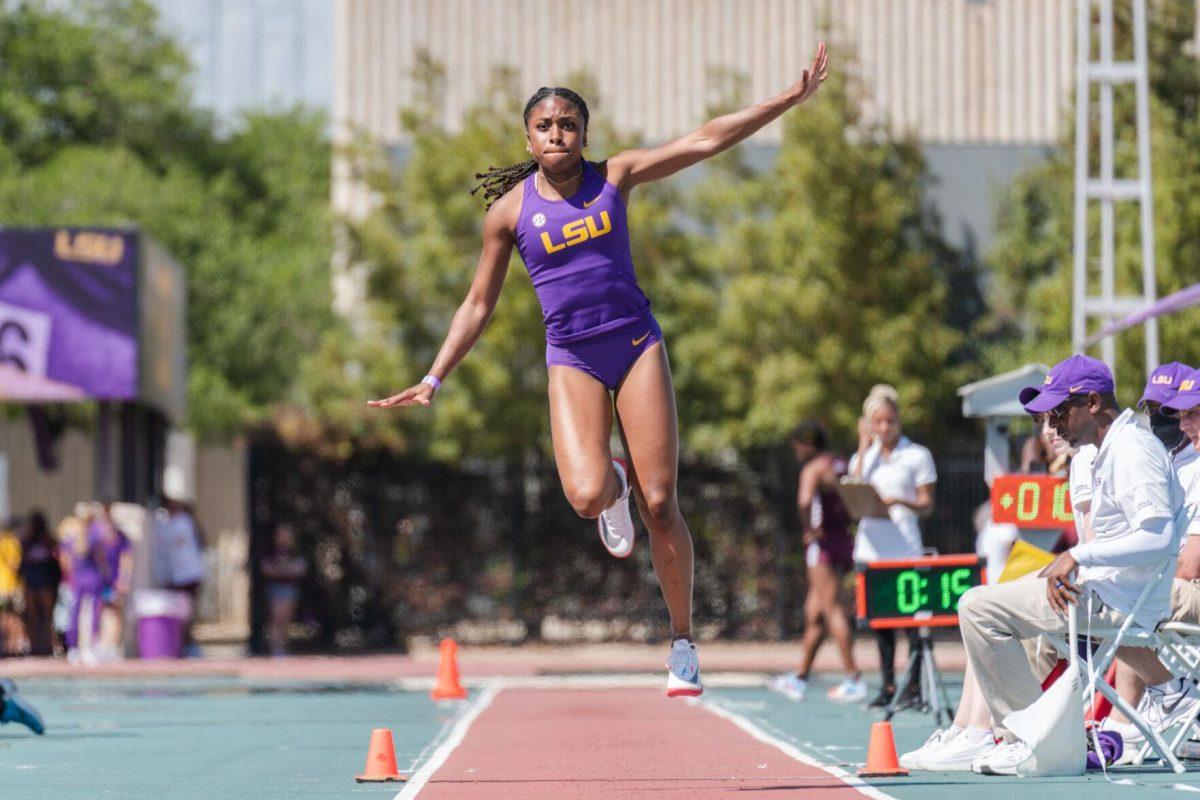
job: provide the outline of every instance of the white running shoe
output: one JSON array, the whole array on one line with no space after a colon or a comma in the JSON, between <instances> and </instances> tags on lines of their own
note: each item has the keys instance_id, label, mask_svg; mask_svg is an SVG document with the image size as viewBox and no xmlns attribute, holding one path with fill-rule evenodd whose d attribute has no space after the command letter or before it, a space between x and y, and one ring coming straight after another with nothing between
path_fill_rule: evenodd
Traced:
<instances>
[{"instance_id":1,"label":"white running shoe","mask_svg":"<svg viewBox=\"0 0 1200 800\"><path fill-rule=\"evenodd\" d=\"M922 752L918 759L918 769L933 771L954 771L967 772L972 771L974 763L979 760L990 756L998 750L999 746L990 735L981 740L976 740L964 730L958 735L938 743Z\"/></svg>"},{"instance_id":2,"label":"white running shoe","mask_svg":"<svg viewBox=\"0 0 1200 800\"><path fill-rule=\"evenodd\" d=\"M902 754L899 758L899 766L911 771L923 769L920 763L920 757L928 750L957 736L961 731L956 732L951 729L936 729L919 748Z\"/></svg>"},{"instance_id":3,"label":"white running shoe","mask_svg":"<svg viewBox=\"0 0 1200 800\"><path fill-rule=\"evenodd\" d=\"M1002 775L1017 776L1022 765L1031 758L1033 754L1031 749L1024 741L1019 741L1008 743L1004 743L994 747L988 754L976 758L971 764L971 771L979 774L990 775Z\"/></svg>"},{"instance_id":4,"label":"white running shoe","mask_svg":"<svg viewBox=\"0 0 1200 800\"><path fill-rule=\"evenodd\" d=\"M770 688L781 693L790 699L799 702L805 699L808 681L800 678L797 673L792 672L772 677L769 683Z\"/></svg>"},{"instance_id":5,"label":"white running shoe","mask_svg":"<svg viewBox=\"0 0 1200 800\"><path fill-rule=\"evenodd\" d=\"M1171 690L1165 692L1153 687L1147 687L1145 698L1145 710L1139 707L1148 723L1158 732L1163 732L1184 722L1195 710L1200 701L1200 692L1194 684L1182 678L1177 678L1172 681Z\"/></svg>"},{"instance_id":6,"label":"white running shoe","mask_svg":"<svg viewBox=\"0 0 1200 800\"><path fill-rule=\"evenodd\" d=\"M671 650L666 665L669 672L666 692L668 697L685 696L700 696L703 692L699 668L698 653L695 644L685 639L677 639L672 643Z\"/></svg>"},{"instance_id":7,"label":"white running shoe","mask_svg":"<svg viewBox=\"0 0 1200 800\"><path fill-rule=\"evenodd\" d=\"M1181 723L1192 713L1200 702L1200 692L1195 685L1183 679L1175 679L1171 691L1165 692L1154 687L1148 687L1137 707L1138 712L1151 728L1158 732L1163 733ZM1145 743L1145 735L1131 722L1117 721L1111 714L1102 721L1101 730L1120 733L1124 744L1124 752L1117 764L1130 763L1138 748Z\"/></svg>"},{"instance_id":8,"label":"white running shoe","mask_svg":"<svg viewBox=\"0 0 1200 800\"><path fill-rule=\"evenodd\" d=\"M867 694L867 688L861 678L847 677L835 687L831 687L827 692L827 696L831 701L839 703L860 703L866 700Z\"/></svg>"},{"instance_id":9,"label":"white running shoe","mask_svg":"<svg viewBox=\"0 0 1200 800\"><path fill-rule=\"evenodd\" d=\"M626 558L632 553L635 536L635 529L631 516L629 505L629 487L625 462L615 456L612 460L621 489L618 500L610 507L602 511L597 521L601 541L610 554L618 558Z\"/></svg>"}]
</instances>

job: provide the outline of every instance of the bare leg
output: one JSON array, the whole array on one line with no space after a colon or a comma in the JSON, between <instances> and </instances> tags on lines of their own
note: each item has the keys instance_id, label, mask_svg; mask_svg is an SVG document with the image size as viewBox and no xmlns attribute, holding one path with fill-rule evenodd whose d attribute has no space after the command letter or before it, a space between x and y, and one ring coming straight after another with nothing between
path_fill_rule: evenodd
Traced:
<instances>
[{"instance_id":1,"label":"bare leg","mask_svg":"<svg viewBox=\"0 0 1200 800\"><path fill-rule=\"evenodd\" d=\"M843 667L849 677L860 678L860 672L856 664L853 653L853 634L838 596L842 574L834 570L832 582L822 597L824 604L824 611L827 629L837 645L843 661Z\"/></svg>"},{"instance_id":2,"label":"bare leg","mask_svg":"<svg viewBox=\"0 0 1200 800\"><path fill-rule=\"evenodd\" d=\"M959 706L954 721L955 726L966 728L993 728L989 709L976 681L973 668L968 660Z\"/></svg>"},{"instance_id":3,"label":"bare leg","mask_svg":"<svg viewBox=\"0 0 1200 800\"><path fill-rule=\"evenodd\" d=\"M593 519L616 501L620 492L619 483L611 462L612 400L605 386L589 375L569 367L554 364L549 369L549 393L552 435L556 464L565 495L580 517Z\"/></svg>"},{"instance_id":4,"label":"bare leg","mask_svg":"<svg viewBox=\"0 0 1200 800\"><path fill-rule=\"evenodd\" d=\"M622 439L630 459L632 484L640 515L648 530L653 564L669 611L673 634L690 637L692 624L693 550L691 535L680 512L677 498L678 454L678 430L674 392L665 348L660 342L648 348L638 359L617 389L616 406Z\"/></svg>"},{"instance_id":5,"label":"bare leg","mask_svg":"<svg viewBox=\"0 0 1200 800\"><path fill-rule=\"evenodd\" d=\"M272 655L282 655L286 653L287 639L287 629L294 618L296 603L289 599L277 598L271 601L270 612L269 645Z\"/></svg>"},{"instance_id":6,"label":"bare leg","mask_svg":"<svg viewBox=\"0 0 1200 800\"><path fill-rule=\"evenodd\" d=\"M1123 661L1117 660L1117 666L1115 687L1119 695L1135 708L1140 702L1145 691L1146 685L1136 671ZM1117 721L1130 722L1114 705L1110 715Z\"/></svg>"},{"instance_id":7,"label":"bare leg","mask_svg":"<svg viewBox=\"0 0 1200 800\"><path fill-rule=\"evenodd\" d=\"M821 596L822 584L835 579L831 568L824 565L808 567L807 574L809 585L804 607L805 613L805 627L801 645L801 655L797 673L803 680L808 678L816 654L825 636L825 630L822 624L823 605Z\"/></svg>"}]
</instances>

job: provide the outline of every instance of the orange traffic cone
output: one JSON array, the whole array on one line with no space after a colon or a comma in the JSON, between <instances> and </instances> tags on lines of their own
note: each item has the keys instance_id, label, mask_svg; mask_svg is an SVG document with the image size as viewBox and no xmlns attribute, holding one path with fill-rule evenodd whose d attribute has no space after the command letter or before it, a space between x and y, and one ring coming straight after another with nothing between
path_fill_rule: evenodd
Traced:
<instances>
[{"instance_id":1,"label":"orange traffic cone","mask_svg":"<svg viewBox=\"0 0 1200 800\"><path fill-rule=\"evenodd\" d=\"M407 780L407 776L401 775L398 771L392 735L389 729L375 728L372 732L364 773L356 776L356 782L401 782Z\"/></svg>"},{"instance_id":2,"label":"orange traffic cone","mask_svg":"<svg viewBox=\"0 0 1200 800\"><path fill-rule=\"evenodd\" d=\"M467 692L460 683L457 662L457 644L452 638L444 638L439 646L440 658L435 687L431 692L431 696L434 700L463 699L467 698Z\"/></svg>"},{"instance_id":3,"label":"orange traffic cone","mask_svg":"<svg viewBox=\"0 0 1200 800\"><path fill-rule=\"evenodd\" d=\"M866 765L857 772L859 777L907 776L909 771L899 766L890 722L875 722L872 726L870 735Z\"/></svg>"}]
</instances>

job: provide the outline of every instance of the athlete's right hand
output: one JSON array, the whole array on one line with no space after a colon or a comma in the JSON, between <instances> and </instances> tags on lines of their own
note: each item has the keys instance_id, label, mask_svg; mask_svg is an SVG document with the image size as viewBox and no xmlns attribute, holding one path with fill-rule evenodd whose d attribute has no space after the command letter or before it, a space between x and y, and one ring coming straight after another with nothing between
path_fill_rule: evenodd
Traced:
<instances>
[{"instance_id":1,"label":"athlete's right hand","mask_svg":"<svg viewBox=\"0 0 1200 800\"><path fill-rule=\"evenodd\" d=\"M432 386L426 383L419 383L397 394L382 400L370 400L367 404L372 407L381 408L388 408L418 405L427 407L431 405L435 390Z\"/></svg>"}]
</instances>

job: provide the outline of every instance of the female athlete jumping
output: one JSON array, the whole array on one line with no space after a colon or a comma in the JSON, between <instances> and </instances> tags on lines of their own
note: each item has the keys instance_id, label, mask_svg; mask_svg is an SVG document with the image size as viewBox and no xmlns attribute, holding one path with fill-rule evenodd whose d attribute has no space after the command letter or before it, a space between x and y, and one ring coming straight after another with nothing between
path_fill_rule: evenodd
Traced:
<instances>
[{"instance_id":1,"label":"female athlete jumping","mask_svg":"<svg viewBox=\"0 0 1200 800\"><path fill-rule=\"evenodd\" d=\"M631 257L625 207L633 187L664 178L728 149L814 94L826 77L827 53L822 42L809 69L786 92L745 109L713 119L686 136L655 148L623 151L601 163L584 160L589 114L585 101L569 88L542 88L526 103L524 121L530 161L477 176L489 204L483 227L483 246L473 283L428 374L418 384L384 400L370 401L377 408L431 404L438 388L481 335L498 301L514 244L527 267L544 314L553 449L564 493L581 518L597 519L602 543L615 557L626 557L632 552L635 532L627 501L631 488L649 534L652 560L669 612L673 638L668 662L668 696L702 693L698 658L691 631L693 552L690 534L677 503L678 429L671 375L661 331L636 280ZM618 428L629 462L613 457L610 449L614 398Z\"/></svg>"}]
</instances>

